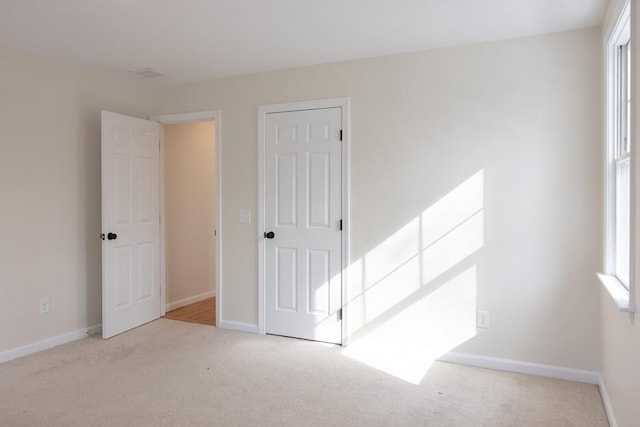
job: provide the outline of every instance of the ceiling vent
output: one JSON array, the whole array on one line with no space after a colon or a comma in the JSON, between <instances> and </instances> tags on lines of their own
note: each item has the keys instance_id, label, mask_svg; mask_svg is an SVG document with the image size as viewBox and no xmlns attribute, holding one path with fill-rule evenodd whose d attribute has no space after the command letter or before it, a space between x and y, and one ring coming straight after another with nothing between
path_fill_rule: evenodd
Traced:
<instances>
[{"instance_id":1,"label":"ceiling vent","mask_svg":"<svg viewBox=\"0 0 640 427\"><path fill-rule=\"evenodd\" d=\"M135 74L141 77L146 78L155 78L160 77L165 75L157 71L152 68L146 68L138 71L131 71Z\"/></svg>"}]
</instances>

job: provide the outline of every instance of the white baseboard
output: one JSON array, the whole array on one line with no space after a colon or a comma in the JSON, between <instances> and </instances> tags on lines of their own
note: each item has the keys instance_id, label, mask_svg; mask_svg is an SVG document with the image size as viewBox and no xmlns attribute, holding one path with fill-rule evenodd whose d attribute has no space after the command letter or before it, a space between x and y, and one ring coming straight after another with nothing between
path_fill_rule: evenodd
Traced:
<instances>
[{"instance_id":1,"label":"white baseboard","mask_svg":"<svg viewBox=\"0 0 640 427\"><path fill-rule=\"evenodd\" d=\"M218 327L222 329L226 329L244 332L256 334L258 333L258 329L257 325L242 322L230 321L221 319Z\"/></svg>"},{"instance_id":2,"label":"white baseboard","mask_svg":"<svg viewBox=\"0 0 640 427\"><path fill-rule=\"evenodd\" d=\"M64 344L75 341L100 332L101 330L101 325L95 325L90 327L47 339L9 350L0 353L0 363L6 362L11 360L51 348Z\"/></svg>"},{"instance_id":3,"label":"white baseboard","mask_svg":"<svg viewBox=\"0 0 640 427\"><path fill-rule=\"evenodd\" d=\"M207 292L195 296L183 299L170 303L166 304L165 309L167 311L174 310L185 306L191 304L216 296L215 290Z\"/></svg>"},{"instance_id":4,"label":"white baseboard","mask_svg":"<svg viewBox=\"0 0 640 427\"><path fill-rule=\"evenodd\" d=\"M442 361L491 369L528 374L559 379L598 385L600 382L599 372L574 369L550 365L532 363L515 360L473 355L453 352L449 352L439 358Z\"/></svg>"},{"instance_id":5,"label":"white baseboard","mask_svg":"<svg viewBox=\"0 0 640 427\"><path fill-rule=\"evenodd\" d=\"M598 385L600 394L602 399L606 414L608 422L610 427L617 427L618 425L616 421L612 405L607 391L602 376L600 376Z\"/></svg>"}]
</instances>

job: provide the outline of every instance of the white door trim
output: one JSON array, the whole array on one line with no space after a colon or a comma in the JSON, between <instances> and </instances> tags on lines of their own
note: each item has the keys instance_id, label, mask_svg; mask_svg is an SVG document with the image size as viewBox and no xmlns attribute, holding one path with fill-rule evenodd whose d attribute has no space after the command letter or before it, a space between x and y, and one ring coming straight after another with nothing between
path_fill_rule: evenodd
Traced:
<instances>
[{"instance_id":1,"label":"white door trim","mask_svg":"<svg viewBox=\"0 0 640 427\"><path fill-rule=\"evenodd\" d=\"M348 320L347 287L347 273L350 262L350 211L349 207L350 195L350 124L349 119L350 97L337 98L278 104L264 105L258 107L258 274L258 334L265 334L266 321L265 294L265 248L263 235L265 231L265 202L264 198L265 190L265 126L266 114L270 113L329 108L342 107L342 126L343 130L342 141L342 210L343 229L341 246L342 254L342 345L348 346L347 324Z\"/></svg>"},{"instance_id":2,"label":"white door trim","mask_svg":"<svg viewBox=\"0 0 640 427\"><path fill-rule=\"evenodd\" d=\"M164 125L171 124L213 120L215 124L215 184L216 216L215 225L216 229L215 250L215 266L216 326L220 325L220 320L222 316L222 220L222 179L221 160L222 154L221 150L222 144L221 132L222 126L222 114L220 110L198 112L156 115L151 116L150 120L155 121ZM164 128L162 128L160 142L160 205L161 215L160 244L161 290L162 294L161 303L161 316L165 314L166 300L165 229L165 151Z\"/></svg>"}]
</instances>

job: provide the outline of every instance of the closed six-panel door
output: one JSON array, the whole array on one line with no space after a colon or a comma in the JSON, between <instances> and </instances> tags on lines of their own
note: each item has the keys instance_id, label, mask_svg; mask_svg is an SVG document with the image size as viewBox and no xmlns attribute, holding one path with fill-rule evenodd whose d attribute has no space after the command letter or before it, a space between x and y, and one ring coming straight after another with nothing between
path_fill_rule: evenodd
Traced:
<instances>
[{"instance_id":1,"label":"closed six-panel door","mask_svg":"<svg viewBox=\"0 0 640 427\"><path fill-rule=\"evenodd\" d=\"M341 343L341 187L341 107L274 113L267 113L265 123L265 232L274 232L273 237L265 236L265 312L267 333L334 343Z\"/></svg>"}]
</instances>

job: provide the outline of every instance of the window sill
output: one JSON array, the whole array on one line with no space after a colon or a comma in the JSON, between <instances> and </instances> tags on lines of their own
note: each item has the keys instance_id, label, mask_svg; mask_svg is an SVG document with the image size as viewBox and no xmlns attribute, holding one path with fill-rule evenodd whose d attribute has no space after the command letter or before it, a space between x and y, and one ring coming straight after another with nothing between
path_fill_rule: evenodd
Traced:
<instances>
[{"instance_id":1,"label":"window sill","mask_svg":"<svg viewBox=\"0 0 640 427\"><path fill-rule=\"evenodd\" d=\"M601 282L612 298L620 310L620 311L632 313L636 311L631 304L630 293L628 289L622 285L622 284L615 276L607 275L600 273L596 273Z\"/></svg>"}]
</instances>

